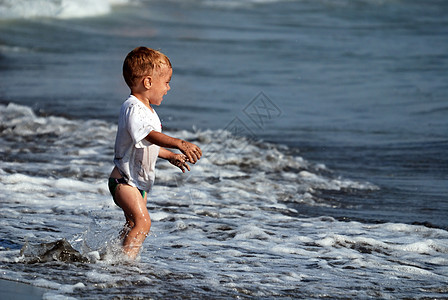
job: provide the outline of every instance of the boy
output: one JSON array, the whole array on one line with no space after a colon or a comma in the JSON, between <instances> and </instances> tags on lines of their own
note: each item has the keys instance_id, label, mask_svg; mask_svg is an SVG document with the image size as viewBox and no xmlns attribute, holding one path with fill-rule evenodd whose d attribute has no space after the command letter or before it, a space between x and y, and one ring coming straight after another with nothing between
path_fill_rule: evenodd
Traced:
<instances>
[{"instance_id":1,"label":"boy","mask_svg":"<svg viewBox=\"0 0 448 300\"><path fill-rule=\"evenodd\" d=\"M169 84L172 76L172 67L169 59L161 52L145 47L138 47L128 54L123 65L123 76L132 93L121 107L115 144L114 168L109 179L109 188L115 203L124 211L126 223L122 232L123 242L123 251L130 259L136 259L142 244L150 230L151 222L146 205L147 201L147 195L153 184L155 176L155 165L157 157L164 158L183 172L190 169L188 162L194 164L199 160L202 155L201 149L192 143L171 137L161 133L161 122L152 106L159 106L170 88ZM165 148L177 148L184 154L176 154Z\"/></svg>"}]
</instances>

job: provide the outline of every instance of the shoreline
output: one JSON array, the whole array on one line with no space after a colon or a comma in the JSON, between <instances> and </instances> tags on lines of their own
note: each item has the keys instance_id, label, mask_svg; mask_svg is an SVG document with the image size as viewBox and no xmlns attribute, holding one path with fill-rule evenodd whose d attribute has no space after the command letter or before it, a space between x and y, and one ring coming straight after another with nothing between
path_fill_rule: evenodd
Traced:
<instances>
[{"instance_id":1,"label":"shoreline","mask_svg":"<svg viewBox=\"0 0 448 300\"><path fill-rule=\"evenodd\" d=\"M3 300L35 300L42 299L44 294L49 291L48 289L32 286L32 285L16 281L8 280L4 279L0 279L0 298Z\"/></svg>"}]
</instances>

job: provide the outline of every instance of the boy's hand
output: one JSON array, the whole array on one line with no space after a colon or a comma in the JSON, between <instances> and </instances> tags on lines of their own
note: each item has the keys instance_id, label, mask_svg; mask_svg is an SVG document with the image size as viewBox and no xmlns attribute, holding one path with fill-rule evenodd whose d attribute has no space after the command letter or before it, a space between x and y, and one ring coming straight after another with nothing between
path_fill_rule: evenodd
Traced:
<instances>
[{"instance_id":1,"label":"boy's hand","mask_svg":"<svg viewBox=\"0 0 448 300\"><path fill-rule=\"evenodd\" d=\"M174 154L168 161L173 165L181 169L182 172L185 173L185 169L189 170L190 172L190 168L186 162L187 161L187 157L183 154Z\"/></svg>"},{"instance_id":2,"label":"boy's hand","mask_svg":"<svg viewBox=\"0 0 448 300\"><path fill-rule=\"evenodd\" d=\"M179 149L182 153L186 155L187 161L194 164L201 158L202 152L200 148L194 144L183 140L171 137L159 132L153 130L147 135L146 140L161 147L166 148L175 148Z\"/></svg>"},{"instance_id":3,"label":"boy's hand","mask_svg":"<svg viewBox=\"0 0 448 300\"><path fill-rule=\"evenodd\" d=\"M180 144L179 149L182 153L184 153L188 160L187 161L194 164L201 158L202 154L202 152L200 148L194 144L186 141L182 140Z\"/></svg>"}]
</instances>

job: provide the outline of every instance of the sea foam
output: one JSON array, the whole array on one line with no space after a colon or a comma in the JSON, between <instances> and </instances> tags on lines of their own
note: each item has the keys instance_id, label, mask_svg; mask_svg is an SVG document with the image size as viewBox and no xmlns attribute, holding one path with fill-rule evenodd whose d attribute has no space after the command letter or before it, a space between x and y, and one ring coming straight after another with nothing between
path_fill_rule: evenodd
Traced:
<instances>
[{"instance_id":1,"label":"sea foam","mask_svg":"<svg viewBox=\"0 0 448 300\"><path fill-rule=\"evenodd\" d=\"M0 20L11 19L43 18L59 18L63 19L70 18L74 18L91 17L110 13L114 5L122 5L131 2L127 0L37 0L5 0L0 2Z\"/></svg>"},{"instance_id":2,"label":"sea foam","mask_svg":"<svg viewBox=\"0 0 448 300\"><path fill-rule=\"evenodd\" d=\"M194 298L209 298L218 295L260 297L319 298L315 291L335 297L384 298L410 294L396 292L396 285L409 290L415 288L409 277L419 281L434 292L418 294L440 296L440 287L448 283L446 263L448 251L448 234L445 230L398 223L374 224L359 222L342 222L327 216L318 218L302 217L300 209L317 205L331 205L316 191L375 190L376 186L341 177L321 164L311 162L276 145L234 136L225 131L164 131L174 136L195 142L203 149L204 156L186 175L164 161L157 162L156 184L148 197L148 207L153 222L150 234L136 263L131 264L121 256L119 233L125 221L122 212L113 202L107 190L107 178L112 167L114 133L116 126L102 120L69 120L61 117L36 115L29 107L12 104L0 107L0 137L2 156L0 171L2 215L0 226L9 230L0 242L0 261L7 266L0 271L0 279L17 278L21 281L55 290L46 295L54 297L80 295L86 287L93 298L101 298L105 289L118 288L123 295L133 292L137 284L145 293L156 292L155 297L165 298L185 290L195 293ZM65 262L64 249L68 249L82 261ZM20 259L19 249L29 244L27 259ZM63 247L47 248L64 239ZM46 253L46 260L36 258L42 251ZM26 276L32 272L40 277L31 279ZM87 271L79 274L80 264ZM378 288L377 281L385 288Z\"/></svg>"}]
</instances>

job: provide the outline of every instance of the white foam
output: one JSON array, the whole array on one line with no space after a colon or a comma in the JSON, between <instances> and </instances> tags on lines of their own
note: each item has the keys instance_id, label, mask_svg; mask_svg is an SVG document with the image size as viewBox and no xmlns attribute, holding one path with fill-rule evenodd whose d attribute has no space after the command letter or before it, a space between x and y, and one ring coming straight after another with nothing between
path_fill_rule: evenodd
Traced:
<instances>
[{"instance_id":1,"label":"white foam","mask_svg":"<svg viewBox=\"0 0 448 300\"><path fill-rule=\"evenodd\" d=\"M0 43L0 53L10 52L15 53L25 53L33 51L29 48L21 47L17 46L1 45Z\"/></svg>"},{"instance_id":2,"label":"white foam","mask_svg":"<svg viewBox=\"0 0 448 300\"><path fill-rule=\"evenodd\" d=\"M272 3L286 1L291 1L289 0L242 0L244 1L238 0L208 0L204 1L204 3L209 6L224 8L232 8L247 7L253 5L267 4Z\"/></svg>"},{"instance_id":3,"label":"white foam","mask_svg":"<svg viewBox=\"0 0 448 300\"><path fill-rule=\"evenodd\" d=\"M113 6L127 4L131 1L123 0L3 0L0 4L0 19L42 18L40 17L61 18L79 18L96 16L110 13Z\"/></svg>"},{"instance_id":4,"label":"white foam","mask_svg":"<svg viewBox=\"0 0 448 300\"><path fill-rule=\"evenodd\" d=\"M125 221L122 211L115 206L107 190L107 178L111 169L113 153L105 151L107 145L112 148L116 126L97 120L78 121L51 117L38 117L27 106L0 106L2 149L10 160L2 162L0 173L0 193L4 199L0 224L17 243L28 241L34 243L50 242L64 238L79 252L90 258L88 271L79 277L76 266L66 265L68 271L57 267L58 276L46 265L32 265L39 278L31 284L56 290L46 294L47 299L75 295L78 288L89 287L89 293L101 289L139 285L145 293L150 291L145 285L174 289L202 290L205 284L222 295L244 290L247 296L273 298L282 294L286 287L298 287L308 296L317 290L323 294L336 295L341 291L345 292L360 280L382 284L388 289L399 283L407 288L414 287L402 278L410 277L425 284L448 284L447 269L448 231L404 224L364 224L360 222L340 222L331 217L299 218L301 212L290 209L287 202L297 202L308 206L325 204L315 191L319 189L375 189L371 185L333 176L330 170L299 157L287 154L274 145L245 142L245 149L237 148L242 139L213 131L198 132L174 131L167 134L197 141L208 157L194 165L191 173L183 174L167 163L158 163L156 183L148 198L149 211L152 221L151 233L145 242L139 261L132 266L123 256L118 234ZM13 266L19 249L0 251L0 261L13 269L0 276L21 278L28 271ZM50 136L41 153L33 150L39 147L32 137L32 131L43 133L39 142ZM355 288L358 294L344 294L340 297L369 298L369 293L362 294ZM380 298L394 298L385 289L375 295ZM91 126L96 131L92 137ZM257 282L256 291L252 282ZM67 276L67 280L56 278Z\"/></svg>"},{"instance_id":5,"label":"white foam","mask_svg":"<svg viewBox=\"0 0 448 300\"><path fill-rule=\"evenodd\" d=\"M303 256L309 255L308 251L305 250L301 248L297 247L282 245L277 245L273 247L272 246L271 251L282 254L283 253L301 255L305 255Z\"/></svg>"},{"instance_id":6,"label":"white foam","mask_svg":"<svg viewBox=\"0 0 448 300\"><path fill-rule=\"evenodd\" d=\"M380 188L370 183L361 183L357 182L347 179L339 178L330 180L320 175L314 174L308 171L302 171L298 174L302 179L311 184L312 188L317 189L334 190L349 189L372 190L377 190Z\"/></svg>"},{"instance_id":7,"label":"white foam","mask_svg":"<svg viewBox=\"0 0 448 300\"><path fill-rule=\"evenodd\" d=\"M44 288L55 289L59 289L62 285L53 281L51 281L41 278L40 278L33 281L33 285Z\"/></svg>"},{"instance_id":8,"label":"white foam","mask_svg":"<svg viewBox=\"0 0 448 300\"><path fill-rule=\"evenodd\" d=\"M34 193L44 193L50 190L60 190L60 192L75 192L80 193L87 192L96 193L100 190L102 190L104 195L107 187L96 184L88 183L73 179L65 178L56 179L31 176L20 174L14 174L10 175L0 175L0 181L7 185L10 192L31 194Z\"/></svg>"},{"instance_id":9,"label":"white foam","mask_svg":"<svg viewBox=\"0 0 448 300\"><path fill-rule=\"evenodd\" d=\"M448 254L448 247L447 247L442 244L431 239L427 239L429 240L425 240L409 244L406 245L402 247L402 250L406 251L419 253L422 254L427 254L429 255L434 253L435 251Z\"/></svg>"},{"instance_id":10,"label":"white foam","mask_svg":"<svg viewBox=\"0 0 448 300\"><path fill-rule=\"evenodd\" d=\"M92 271L87 272L86 276L93 282L110 282L115 281L115 277L109 274L100 273L94 270Z\"/></svg>"},{"instance_id":11,"label":"white foam","mask_svg":"<svg viewBox=\"0 0 448 300\"><path fill-rule=\"evenodd\" d=\"M157 212L151 213L151 217L150 215L152 221L160 221L166 219L170 217L170 215L164 212L159 212L161 211Z\"/></svg>"},{"instance_id":12,"label":"white foam","mask_svg":"<svg viewBox=\"0 0 448 300\"><path fill-rule=\"evenodd\" d=\"M56 292L48 292L44 294L42 298L44 300L77 300L77 298L68 296L67 295L62 293L63 294Z\"/></svg>"}]
</instances>

